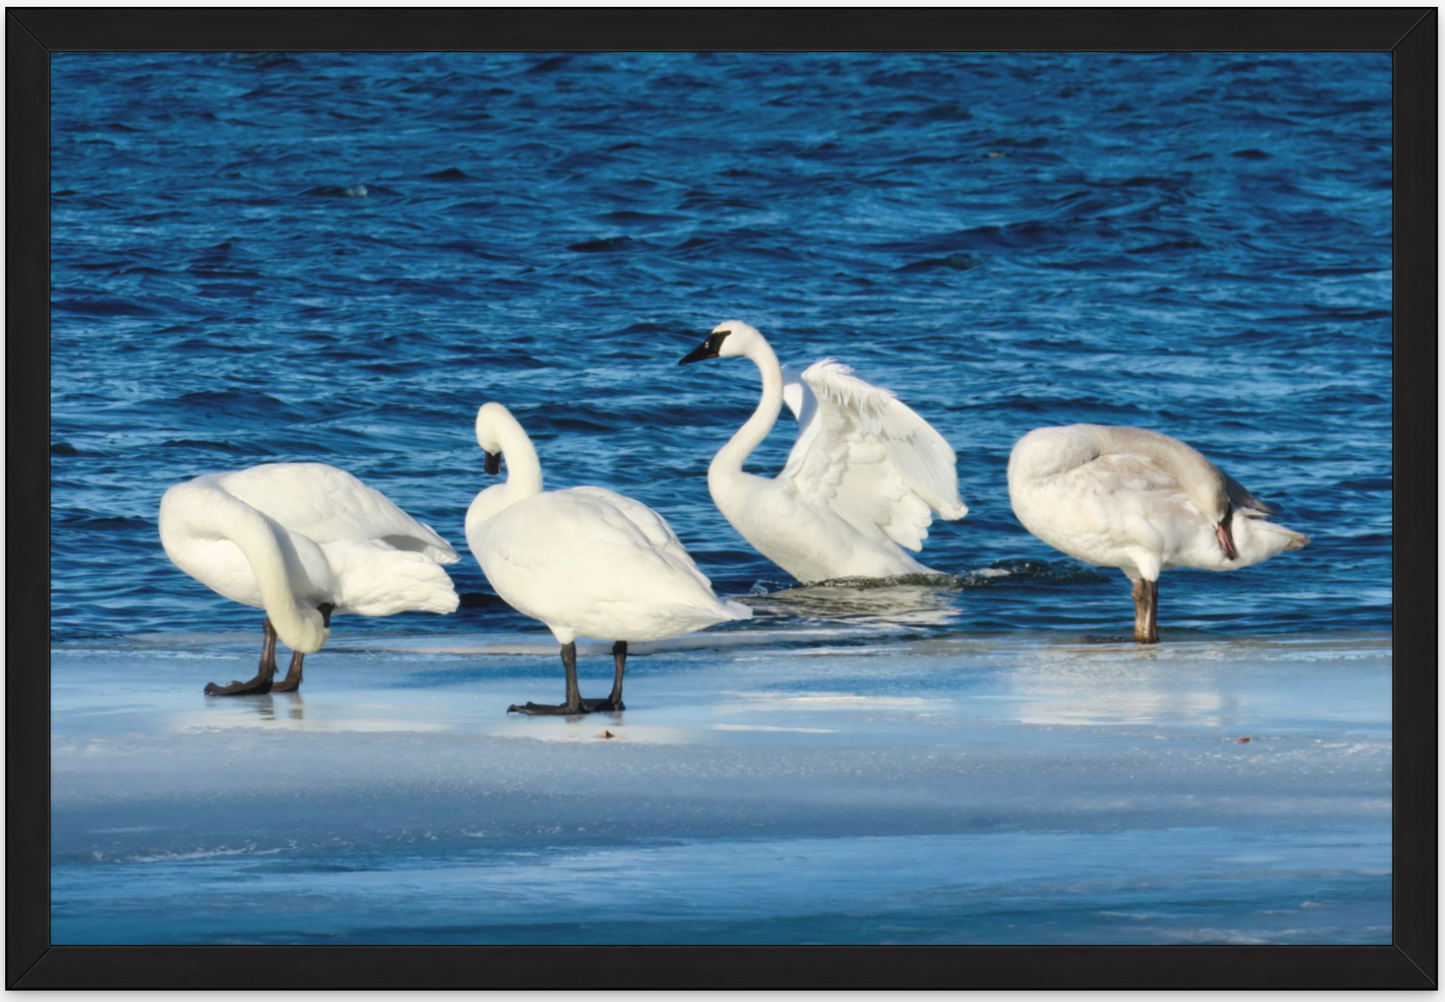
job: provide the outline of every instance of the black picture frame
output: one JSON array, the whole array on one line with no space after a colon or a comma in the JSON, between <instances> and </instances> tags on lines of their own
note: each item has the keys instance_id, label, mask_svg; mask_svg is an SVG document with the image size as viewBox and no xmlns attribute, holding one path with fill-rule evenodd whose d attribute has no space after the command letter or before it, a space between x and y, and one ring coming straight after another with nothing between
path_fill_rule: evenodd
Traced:
<instances>
[{"instance_id":1,"label":"black picture frame","mask_svg":"<svg viewBox=\"0 0 1445 1002\"><path fill-rule=\"evenodd\" d=\"M791 988L1433 988L1437 982L1437 818L1436 621L1437 11L1427 8L1292 9L555 10L245 9L8 9L6 20L9 393L9 505L22 526L48 519L48 433L49 375L49 53L57 51L481 50L1262 51L1391 51L1394 77L1394 377L1395 531L1402 541L1395 562L1394 757L1394 942L1391 946L885 947L124 947L51 946L49 939L49 672L47 595L13 578L8 615L7 805L8 809L7 988ZM9 561L29 575L49 562L48 537L28 531L10 537Z\"/></svg>"}]
</instances>

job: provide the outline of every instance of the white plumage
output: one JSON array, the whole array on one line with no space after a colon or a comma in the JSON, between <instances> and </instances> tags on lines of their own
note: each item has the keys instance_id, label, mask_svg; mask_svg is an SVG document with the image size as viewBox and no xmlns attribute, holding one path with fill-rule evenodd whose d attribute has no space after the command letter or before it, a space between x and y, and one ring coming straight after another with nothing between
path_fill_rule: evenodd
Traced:
<instances>
[{"instance_id":1,"label":"white plumage","mask_svg":"<svg viewBox=\"0 0 1445 1002\"><path fill-rule=\"evenodd\" d=\"M606 489L588 486L544 493L539 459L529 437L505 407L491 402L478 411L477 439L490 458L505 455L509 479L478 494L467 513L466 534L469 546L498 595L523 614L546 624L563 648L563 660L568 672L568 701L562 705L513 707L524 712L583 712L594 708L621 709L621 682L626 642L657 640L687 634L723 621L749 619L752 611L737 602L719 600L664 518L647 506ZM575 640L580 636L619 642L613 697L602 701L575 701Z\"/></svg>"},{"instance_id":2,"label":"white plumage","mask_svg":"<svg viewBox=\"0 0 1445 1002\"><path fill-rule=\"evenodd\" d=\"M265 610L268 648L277 637L299 655L318 651L329 637L329 618L334 613L386 616L409 611L452 613L460 603L449 577L439 565L458 562L460 556L434 530L409 516L382 494L343 470L317 463L279 463L208 475L169 488L161 500L159 528L163 548L178 568L229 599ZM269 679L251 688L243 686L235 691L270 691ZM263 652L261 676L266 674L268 656Z\"/></svg>"},{"instance_id":3,"label":"white plumage","mask_svg":"<svg viewBox=\"0 0 1445 1002\"><path fill-rule=\"evenodd\" d=\"M1119 568L1135 585L1136 640L1157 641L1157 580L1163 569L1180 567L1229 572L1261 562L1281 552L1302 549L1309 537L1269 521L1272 510L1192 447L1168 436L1142 429L1094 425L1034 429L1015 444L1008 467L1009 492L1016 516L1028 531L1066 554L1095 565Z\"/></svg>"},{"instance_id":4,"label":"white plumage","mask_svg":"<svg viewBox=\"0 0 1445 1002\"><path fill-rule=\"evenodd\" d=\"M935 514L947 520L961 519L968 511L959 496L954 450L935 429L888 391L858 378L849 367L826 358L797 373L782 367L762 334L747 324L730 320L717 326L704 344L682 361L738 356L752 358L762 374L762 397L754 414L716 456L709 469L709 487L715 502L728 521L759 551L803 583L847 577L887 577L932 571L903 551L920 551ZM798 436L783 471L771 479L743 472L742 463L770 432L785 401L799 421Z\"/></svg>"}]
</instances>

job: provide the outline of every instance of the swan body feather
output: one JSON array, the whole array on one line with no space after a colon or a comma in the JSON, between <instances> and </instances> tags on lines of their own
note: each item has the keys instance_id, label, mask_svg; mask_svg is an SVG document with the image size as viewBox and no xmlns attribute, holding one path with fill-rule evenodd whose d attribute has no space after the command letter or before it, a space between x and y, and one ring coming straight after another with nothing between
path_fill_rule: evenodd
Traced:
<instances>
[{"instance_id":1,"label":"swan body feather","mask_svg":"<svg viewBox=\"0 0 1445 1002\"><path fill-rule=\"evenodd\" d=\"M208 475L168 488L160 503L159 532L167 556L184 572L232 601L265 609L282 642L306 654L320 649L330 632L317 606L329 602L335 612L382 617L411 610L446 614L458 608L459 599L442 565L458 562L458 554L436 531L412 518L381 493L343 470L317 463L279 463Z\"/></svg>"},{"instance_id":2,"label":"swan body feather","mask_svg":"<svg viewBox=\"0 0 1445 1002\"><path fill-rule=\"evenodd\" d=\"M1164 568L1191 568L1215 571L1237 570L1307 545L1309 537L1267 520L1274 511L1187 444L1148 430L1086 424L1034 430L1019 440L1012 451L1008 468L1009 495L1016 515L1027 530L1056 549L1087 563L1121 569L1130 579L1155 581ZM1231 560L1220 545L1217 528L1227 515L1236 555Z\"/></svg>"}]
</instances>

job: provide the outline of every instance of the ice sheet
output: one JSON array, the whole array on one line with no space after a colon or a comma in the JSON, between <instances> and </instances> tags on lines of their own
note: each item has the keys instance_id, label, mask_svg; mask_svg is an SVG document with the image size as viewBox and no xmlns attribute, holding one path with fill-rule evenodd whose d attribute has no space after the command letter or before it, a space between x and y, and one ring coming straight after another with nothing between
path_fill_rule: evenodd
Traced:
<instances>
[{"instance_id":1,"label":"ice sheet","mask_svg":"<svg viewBox=\"0 0 1445 1002\"><path fill-rule=\"evenodd\" d=\"M54 648L52 701L53 935L54 943L1001 942L1388 942L1390 938L1390 638L1352 634L1178 643L1152 649L1029 638L917 640L808 635L703 635L646 649L629 663L625 713L571 719L506 716L508 703L561 698L561 667L544 634L337 641L309 660L302 692L222 700L202 697L203 684L252 674L251 638L201 636ZM605 647L582 645L583 694L604 695L612 673Z\"/></svg>"}]
</instances>

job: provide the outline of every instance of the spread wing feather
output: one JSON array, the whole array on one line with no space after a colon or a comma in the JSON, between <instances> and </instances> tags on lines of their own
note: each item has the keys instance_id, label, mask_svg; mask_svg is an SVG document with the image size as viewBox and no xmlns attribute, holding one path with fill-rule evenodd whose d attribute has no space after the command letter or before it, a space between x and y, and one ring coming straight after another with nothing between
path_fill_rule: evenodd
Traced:
<instances>
[{"instance_id":1,"label":"spread wing feather","mask_svg":"<svg viewBox=\"0 0 1445 1002\"><path fill-rule=\"evenodd\" d=\"M798 376L785 369L784 398L801 423L798 438L779 479L790 479L801 496L814 503L827 506L866 537L882 541L885 537L910 550L919 550L935 513L948 520L961 519L968 510L959 497L954 451L936 430L888 391L853 376L851 368L827 358L810 366Z\"/></svg>"}]
</instances>

